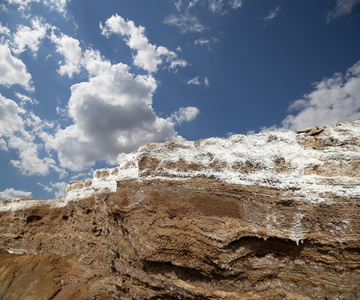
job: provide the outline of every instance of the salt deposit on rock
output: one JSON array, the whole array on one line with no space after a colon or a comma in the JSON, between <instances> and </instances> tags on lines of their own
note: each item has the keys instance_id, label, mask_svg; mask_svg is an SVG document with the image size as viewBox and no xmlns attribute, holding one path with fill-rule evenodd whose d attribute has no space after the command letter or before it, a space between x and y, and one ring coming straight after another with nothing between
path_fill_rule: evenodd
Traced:
<instances>
[{"instance_id":1,"label":"salt deposit on rock","mask_svg":"<svg viewBox=\"0 0 360 300\"><path fill-rule=\"evenodd\" d=\"M265 132L251 136L235 135L227 139L213 138L192 142L188 141L146 145L134 153L118 155L118 167L96 170L92 179L69 182L65 198L50 200L28 199L7 200L0 202L0 269L0 299L12 299L32 295L34 299L169 299L360 299L360 291L360 120L352 122L285 132Z\"/></svg>"}]
</instances>

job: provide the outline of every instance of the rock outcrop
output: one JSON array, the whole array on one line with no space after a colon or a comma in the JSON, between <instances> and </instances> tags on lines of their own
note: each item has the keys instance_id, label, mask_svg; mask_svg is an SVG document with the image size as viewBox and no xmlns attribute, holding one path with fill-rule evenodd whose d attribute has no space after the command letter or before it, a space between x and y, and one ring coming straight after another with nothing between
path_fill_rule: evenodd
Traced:
<instances>
[{"instance_id":1,"label":"rock outcrop","mask_svg":"<svg viewBox=\"0 0 360 300\"><path fill-rule=\"evenodd\" d=\"M29 199L8 200L0 202L0 272L0 299L360 299L360 120L349 123L341 123L291 132L268 132L249 136L235 135L227 139L214 138L191 142L173 142L146 145L134 153L119 155L117 168L96 170L93 179L69 183L65 198L53 200Z\"/></svg>"}]
</instances>

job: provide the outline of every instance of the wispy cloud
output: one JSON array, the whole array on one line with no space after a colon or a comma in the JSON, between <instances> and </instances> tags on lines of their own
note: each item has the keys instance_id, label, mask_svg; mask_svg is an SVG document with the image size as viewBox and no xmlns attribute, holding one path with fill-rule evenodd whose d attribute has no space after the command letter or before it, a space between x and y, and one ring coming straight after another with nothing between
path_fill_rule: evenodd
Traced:
<instances>
[{"instance_id":1,"label":"wispy cloud","mask_svg":"<svg viewBox=\"0 0 360 300\"><path fill-rule=\"evenodd\" d=\"M205 26L202 25L200 21L196 16L188 14L183 14L181 15L171 15L166 18L164 22L164 24L168 25L172 25L178 27L181 33L192 32L201 32L205 30Z\"/></svg>"},{"instance_id":2,"label":"wispy cloud","mask_svg":"<svg viewBox=\"0 0 360 300\"><path fill-rule=\"evenodd\" d=\"M46 5L52 10L56 10L64 16L65 16L66 12L66 8L67 2L69 2L72 0L42 0L44 1L36 0L7 0L8 3L13 5L17 5L19 9L19 10L24 11L29 8L29 6L33 3L37 3L41 2Z\"/></svg>"},{"instance_id":3,"label":"wispy cloud","mask_svg":"<svg viewBox=\"0 0 360 300\"><path fill-rule=\"evenodd\" d=\"M210 83L208 77L205 77L204 80L204 84L206 87L210 87Z\"/></svg>"},{"instance_id":4,"label":"wispy cloud","mask_svg":"<svg viewBox=\"0 0 360 300\"><path fill-rule=\"evenodd\" d=\"M356 5L360 4L360 0L337 0L337 2L336 6L332 11L328 13L327 17L327 21L329 22L335 19L340 17L351 13Z\"/></svg>"},{"instance_id":5,"label":"wispy cloud","mask_svg":"<svg viewBox=\"0 0 360 300\"><path fill-rule=\"evenodd\" d=\"M230 1L230 4L233 9L237 9L241 7L243 3L243 0L234 0Z\"/></svg>"},{"instance_id":6,"label":"wispy cloud","mask_svg":"<svg viewBox=\"0 0 360 300\"><path fill-rule=\"evenodd\" d=\"M188 79L187 85L204 85L205 87L209 87L210 85L210 83L208 77L206 77L202 80L204 81L200 81L200 77L198 76L197 76L193 78L189 80Z\"/></svg>"},{"instance_id":7,"label":"wispy cloud","mask_svg":"<svg viewBox=\"0 0 360 300\"><path fill-rule=\"evenodd\" d=\"M223 0L208 0L209 2L209 7L210 11L218 13L222 12L223 6L224 5Z\"/></svg>"},{"instance_id":8,"label":"wispy cloud","mask_svg":"<svg viewBox=\"0 0 360 300\"><path fill-rule=\"evenodd\" d=\"M196 77L195 77L191 79L187 82L187 85L201 85L201 83L199 79L199 76L198 76Z\"/></svg>"},{"instance_id":9,"label":"wispy cloud","mask_svg":"<svg viewBox=\"0 0 360 300\"><path fill-rule=\"evenodd\" d=\"M206 46L209 50L213 47L210 47L215 43L219 42L220 40L217 38L213 37L209 39L204 38L200 38L194 41L194 44L197 45L202 46Z\"/></svg>"},{"instance_id":10,"label":"wispy cloud","mask_svg":"<svg viewBox=\"0 0 360 300\"><path fill-rule=\"evenodd\" d=\"M274 10L269 11L268 15L262 19L265 21L269 21L272 20L278 16L281 9L281 6L278 6L273 9Z\"/></svg>"},{"instance_id":11,"label":"wispy cloud","mask_svg":"<svg viewBox=\"0 0 360 300\"><path fill-rule=\"evenodd\" d=\"M223 13L229 9L237 9L241 7L244 1L242 0L175 0L174 4L178 11L179 12L183 9L188 12L189 10L198 5L202 5L207 6L210 11L214 13Z\"/></svg>"}]
</instances>

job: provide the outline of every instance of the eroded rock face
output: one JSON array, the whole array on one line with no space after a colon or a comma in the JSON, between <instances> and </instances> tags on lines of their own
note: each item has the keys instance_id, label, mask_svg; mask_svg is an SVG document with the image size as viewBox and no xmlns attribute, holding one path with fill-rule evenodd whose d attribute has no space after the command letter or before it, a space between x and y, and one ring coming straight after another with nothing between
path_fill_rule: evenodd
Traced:
<instances>
[{"instance_id":1,"label":"eroded rock face","mask_svg":"<svg viewBox=\"0 0 360 300\"><path fill-rule=\"evenodd\" d=\"M0 299L15 299L20 292L29 299L360 299L360 121L284 133L270 132L252 136L233 136L226 140L216 138L194 142L171 142L144 146L135 153L119 155L119 167L95 171L93 179L70 183L65 198L54 200L9 200L0 202L0 247L12 253L0 252Z\"/></svg>"}]
</instances>

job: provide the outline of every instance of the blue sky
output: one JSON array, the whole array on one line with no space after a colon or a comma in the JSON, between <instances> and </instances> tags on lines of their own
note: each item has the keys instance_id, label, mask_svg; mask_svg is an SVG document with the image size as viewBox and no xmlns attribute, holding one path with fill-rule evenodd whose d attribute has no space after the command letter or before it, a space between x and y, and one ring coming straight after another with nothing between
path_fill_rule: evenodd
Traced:
<instances>
[{"instance_id":1,"label":"blue sky","mask_svg":"<svg viewBox=\"0 0 360 300\"><path fill-rule=\"evenodd\" d=\"M108 0L104 1L84 0L6 0L0 3L0 165L1 169L0 198L19 197L52 198L62 196L69 181L92 177L93 169L114 165L117 155L122 152L130 152L147 143L171 140L194 140L216 136L226 137L234 133L249 134L267 130L286 130L360 119L360 0L338 0L320 1L300 0Z\"/></svg>"}]
</instances>

